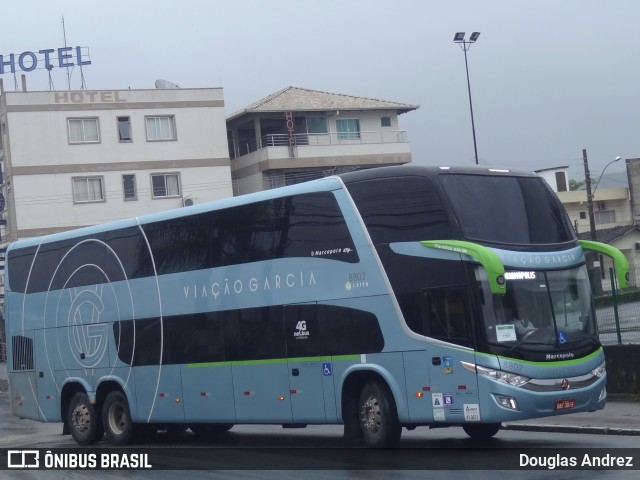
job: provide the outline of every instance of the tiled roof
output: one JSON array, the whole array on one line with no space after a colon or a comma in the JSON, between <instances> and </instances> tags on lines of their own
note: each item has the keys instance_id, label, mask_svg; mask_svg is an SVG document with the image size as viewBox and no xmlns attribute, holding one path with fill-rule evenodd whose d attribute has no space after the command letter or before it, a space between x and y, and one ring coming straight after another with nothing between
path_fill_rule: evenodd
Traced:
<instances>
[{"instance_id":1,"label":"tiled roof","mask_svg":"<svg viewBox=\"0 0 640 480\"><path fill-rule=\"evenodd\" d=\"M604 229L597 229L597 241L608 244L614 241L619 238L624 236L629 233L635 231L640 230L640 227L635 225L624 225L626 226L621 226ZM581 240L591 240L591 236L590 231L586 231L578 234L578 238Z\"/></svg>"},{"instance_id":2,"label":"tiled roof","mask_svg":"<svg viewBox=\"0 0 640 480\"><path fill-rule=\"evenodd\" d=\"M290 86L266 97L229 116L226 120L231 120L247 113L256 112L316 111L345 110L396 110L398 114L404 113L419 108L419 106L391 101L339 94L301 88Z\"/></svg>"}]
</instances>

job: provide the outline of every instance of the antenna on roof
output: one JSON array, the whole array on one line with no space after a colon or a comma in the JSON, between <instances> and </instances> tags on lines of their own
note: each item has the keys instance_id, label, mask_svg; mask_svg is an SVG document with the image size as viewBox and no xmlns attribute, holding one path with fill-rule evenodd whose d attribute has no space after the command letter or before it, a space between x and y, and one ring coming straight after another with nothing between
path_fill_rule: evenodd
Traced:
<instances>
[{"instance_id":1,"label":"antenna on roof","mask_svg":"<svg viewBox=\"0 0 640 480\"><path fill-rule=\"evenodd\" d=\"M181 88L176 84L167 80L161 79L157 79L155 82L155 87L159 89L166 89Z\"/></svg>"}]
</instances>

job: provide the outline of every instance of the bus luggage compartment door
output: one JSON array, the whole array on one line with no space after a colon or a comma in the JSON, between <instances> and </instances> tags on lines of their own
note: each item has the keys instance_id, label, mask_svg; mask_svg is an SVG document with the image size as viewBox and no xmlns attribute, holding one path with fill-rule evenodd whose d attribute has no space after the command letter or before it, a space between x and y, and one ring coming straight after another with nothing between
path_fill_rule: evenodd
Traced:
<instances>
[{"instance_id":1,"label":"bus luggage compartment door","mask_svg":"<svg viewBox=\"0 0 640 480\"><path fill-rule=\"evenodd\" d=\"M293 421L297 423L322 423L326 422L325 401L325 384L332 386L332 377L325 371L332 369L325 364L319 355L321 346L321 333L319 329L318 310L315 304L302 304L298 305L288 305L284 307L285 333L287 343L290 395Z\"/></svg>"}]
</instances>

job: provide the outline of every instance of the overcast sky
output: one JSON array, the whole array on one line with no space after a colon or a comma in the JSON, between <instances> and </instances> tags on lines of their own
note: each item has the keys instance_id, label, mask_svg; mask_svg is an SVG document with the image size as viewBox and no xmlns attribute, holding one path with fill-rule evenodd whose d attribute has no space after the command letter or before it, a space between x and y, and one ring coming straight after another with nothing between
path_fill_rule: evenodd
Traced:
<instances>
[{"instance_id":1,"label":"overcast sky","mask_svg":"<svg viewBox=\"0 0 640 480\"><path fill-rule=\"evenodd\" d=\"M468 56L480 164L529 170L570 164L573 178L583 177L582 150L587 149L591 173L596 179L606 164L619 154L623 159L640 157L640 0L235 0L24 0L2 4L1 55L64 47L62 20L64 15L67 46L89 46L91 65L82 67L87 89L154 88L155 79L167 79L183 87L223 87L227 115L284 87L293 86L421 105L419 109L400 116L400 128L408 132L415 164L475 164L463 51L452 41L456 31L482 32ZM46 69L26 73L29 90L49 90L49 81ZM56 90L67 89L66 72L55 68L51 75ZM71 77L72 90L81 87L80 71L76 66ZM14 90L14 76L4 74L4 90ZM611 166L606 173L624 170L623 160Z\"/></svg>"}]
</instances>

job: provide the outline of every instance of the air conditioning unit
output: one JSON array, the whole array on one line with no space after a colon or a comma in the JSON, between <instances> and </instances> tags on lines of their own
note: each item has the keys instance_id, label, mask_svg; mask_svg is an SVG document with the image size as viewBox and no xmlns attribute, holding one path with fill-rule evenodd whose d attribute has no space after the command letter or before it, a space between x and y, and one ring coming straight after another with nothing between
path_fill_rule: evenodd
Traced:
<instances>
[{"instance_id":1,"label":"air conditioning unit","mask_svg":"<svg viewBox=\"0 0 640 480\"><path fill-rule=\"evenodd\" d=\"M190 206L194 205L194 203L193 199L189 198L185 198L187 199L183 199L183 206L187 207Z\"/></svg>"},{"instance_id":2,"label":"air conditioning unit","mask_svg":"<svg viewBox=\"0 0 640 480\"><path fill-rule=\"evenodd\" d=\"M598 209L601 210L606 210L606 203L604 202L598 202Z\"/></svg>"}]
</instances>

